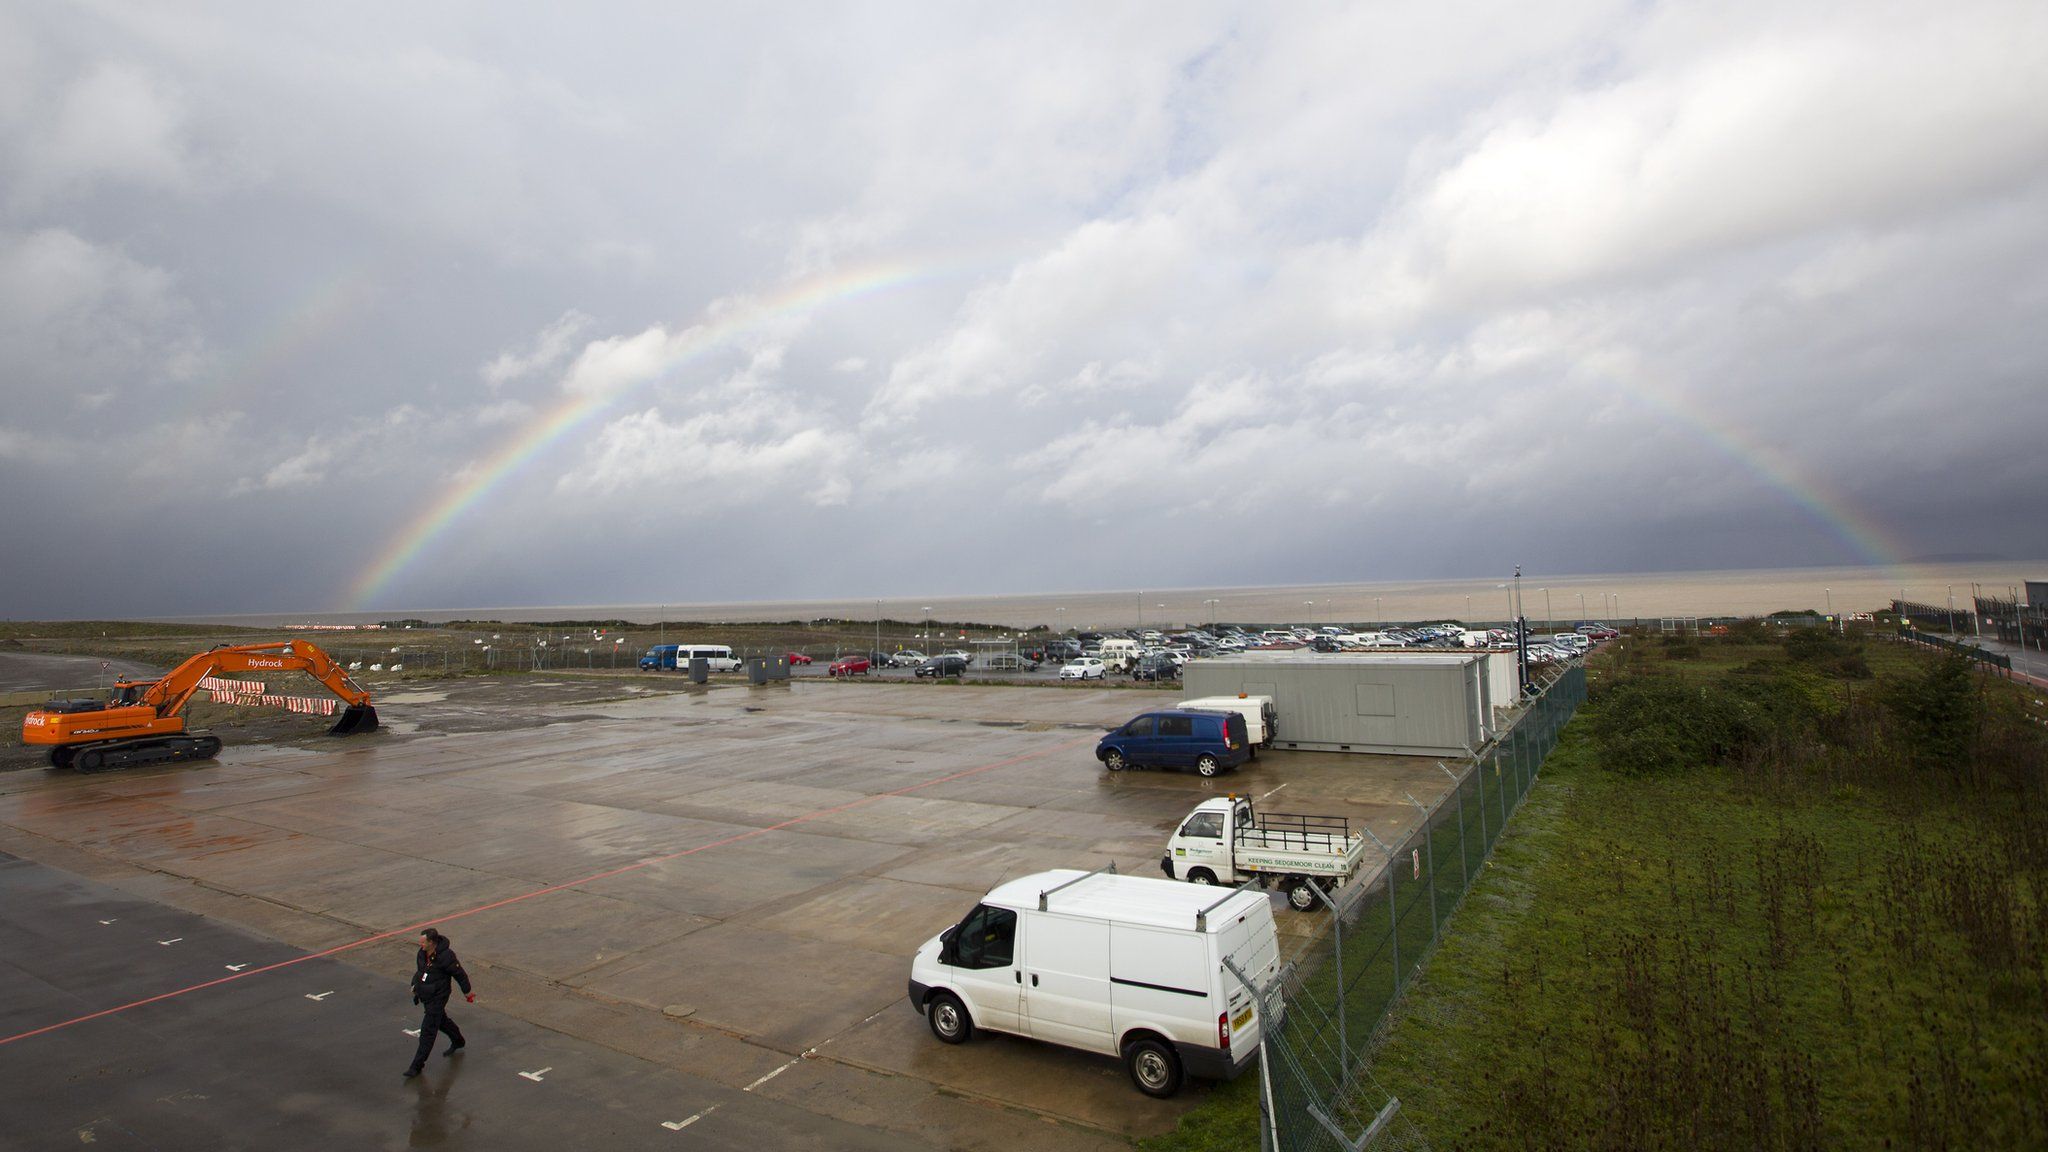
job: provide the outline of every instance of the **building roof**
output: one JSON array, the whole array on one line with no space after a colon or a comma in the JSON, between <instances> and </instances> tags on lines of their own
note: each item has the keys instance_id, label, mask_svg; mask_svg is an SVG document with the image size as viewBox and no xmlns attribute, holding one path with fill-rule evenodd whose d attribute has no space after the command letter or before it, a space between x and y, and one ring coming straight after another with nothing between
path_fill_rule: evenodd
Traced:
<instances>
[{"instance_id":1,"label":"building roof","mask_svg":"<svg viewBox=\"0 0 2048 1152\"><path fill-rule=\"evenodd\" d=\"M1351 665L1374 666L1429 666L1454 667L1466 665L1477 659L1478 652L1417 651L1402 653L1336 653L1307 655L1288 652L1261 653L1250 652L1224 657L1205 658L1201 663L1212 666L1251 665L1279 665L1291 667L1309 667Z\"/></svg>"}]
</instances>

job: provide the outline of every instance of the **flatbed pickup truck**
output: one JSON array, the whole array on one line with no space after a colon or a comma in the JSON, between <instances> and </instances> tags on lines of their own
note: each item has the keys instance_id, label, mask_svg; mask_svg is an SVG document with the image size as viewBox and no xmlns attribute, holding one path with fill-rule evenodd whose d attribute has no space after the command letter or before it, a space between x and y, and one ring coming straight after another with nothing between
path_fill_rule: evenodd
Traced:
<instances>
[{"instance_id":1,"label":"flatbed pickup truck","mask_svg":"<svg viewBox=\"0 0 2048 1152\"><path fill-rule=\"evenodd\" d=\"M1257 814L1248 797L1231 796L1203 801L1190 812L1170 839L1161 866L1167 877L1202 884L1257 882L1261 888L1277 884L1286 894L1291 907L1305 911L1316 906L1315 887L1330 893L1355 877L1364 855L1363 833L1350 831L1346 818L1295 814Z\"/></svg>"}]
</instances>

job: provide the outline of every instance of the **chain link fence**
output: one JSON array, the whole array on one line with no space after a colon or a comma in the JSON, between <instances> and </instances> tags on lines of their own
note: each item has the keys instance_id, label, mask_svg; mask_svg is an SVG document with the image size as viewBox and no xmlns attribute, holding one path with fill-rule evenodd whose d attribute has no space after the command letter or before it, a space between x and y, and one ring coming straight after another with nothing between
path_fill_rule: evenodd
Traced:
<instances>
[{"instance_id":1,"label":"chain link fence","mask_svg":"<svg viewBox=\"0 0 2048 1152\"><path fill-rule=\"evenodd\" d=\"M1394 846L1376 843L1381 863L1334 892L1322 895L1325 920L1273 985L1259 990L1266 1020L1279 1022L1263 1030L1261 1146L1271 1152L1310 1152L1427 1147L1418 1129L1371 1077L1363 1057L1396 1001L1426 959L1532 783L1562 729L1586 698L1586 669L1576 660L1526 705L1508 732L1469 761L1439 766L1456 783L1407 837Z\"/></svg>"}]
</instances>

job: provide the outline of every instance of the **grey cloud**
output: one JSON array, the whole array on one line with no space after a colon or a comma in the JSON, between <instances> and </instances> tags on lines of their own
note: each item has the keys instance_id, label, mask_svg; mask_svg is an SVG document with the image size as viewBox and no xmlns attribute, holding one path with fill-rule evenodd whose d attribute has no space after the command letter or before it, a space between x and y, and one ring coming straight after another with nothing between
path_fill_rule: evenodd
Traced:
<instances>
[{"instance_id":1,"label":"grey cloud","mask_svg":"<svg viewBox=\"0 0 2048 1152\"><path fill-rule=\"evenodd\" d=\"M613 10L106 6L11 8L0 22L0 483L0 532L39 543L0 562L13 616L332 608L428 507L496 475L369 606L381 609L1444 576L1524 564L1558 570L1857 561L1835 519L1863 520L1910 550L2048 555L2041 517L2048 276L2048 112L2032 90L2048 59L2040 6L1558 3L1481 10L1180 6L1172 19L1091 5ZM175 551L182 561L139 586L113 559Z\"/></svg>"}]
</instances>

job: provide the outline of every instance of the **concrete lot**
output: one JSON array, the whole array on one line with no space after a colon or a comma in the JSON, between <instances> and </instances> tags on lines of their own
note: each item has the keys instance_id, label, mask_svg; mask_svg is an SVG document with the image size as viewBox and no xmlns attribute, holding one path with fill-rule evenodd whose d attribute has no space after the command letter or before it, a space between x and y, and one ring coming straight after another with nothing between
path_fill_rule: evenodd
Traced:
<instances>
[{"instance_id":1,"label":"concrete lot","mask_svg":"<svg viewBox=\"0 0 2048 1152\"><path fill-rule=\"evenodd\" d=\"M0 1105L62 1133L108 1116L149 1138L153 1112L136 1092L42 1092L18 1074L29 1066L97 1084L169 1023L222 1040L209 1059L216 1074L269 1077L341 1013L279 1030L243 1006L250 996L298 997L310 964L354 973L346 983L391 1018L321 1034L349 1065L386 1077L331 1085L321 1106L402 1143L425 1088L397 1083L408 1049L390 1022L405 1016L410 937L351 946L377 933L439 923L480 985L464 1079L437 1104L508 1120L532 1099L515 1075L556 1059L581 1099L660 1135L697 1100L725 1102L693 1130L713 1142L760 1142L760 1124L789 1134L769 1145L1096 1149L1167 1129L1207 1088L1164 1103L1138 1095L1115 1060L994 1035L956 1049L938 1044L903 997L909 954L999 881L1042 868L1106 865L1150 875L1175 820L1206 795L1248 791L1273 809L1347 815L1392 844L1418 816L1402 793L1430 804L1450 782L1431 760L1270 752L1228 777L1102 771L1091 752L1101 730L1173 695L1108 689L825 682L686 688L669 679L531 678L412 684L378 700L388 730L368 738L233 746L214 763L89 777L32 769L0 774L0 848L24 861L0 872L0 894L86 884L95 894L36 912L114 982L0 996L0 1039L229 973L168 963L178 947L103 937L92 908L122 899L267 950L256 959L340 948L335 954L0 1045ZM334 1133L268 1097L234 1103L235 1115ZM435 1137L451 1146L505 1146L464 1128ZM648 1084L674 1084L675 1107L651 1108ZM227 1107L231 1095L185 1104L182 1117ZM31 862L63 873L30 881ZM1283 933L1307 923L1281 909ZM187 1145L167 1126L158 1146Z\"/></svg>"}]
</instances>

